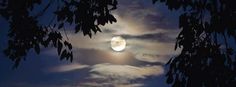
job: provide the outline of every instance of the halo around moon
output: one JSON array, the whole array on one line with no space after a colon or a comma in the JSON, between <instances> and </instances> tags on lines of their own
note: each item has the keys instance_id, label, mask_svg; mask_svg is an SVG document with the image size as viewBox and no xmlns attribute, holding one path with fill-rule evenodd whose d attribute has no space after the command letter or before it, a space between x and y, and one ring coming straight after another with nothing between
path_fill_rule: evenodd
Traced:
<instances>
[{"instance_id":1,"label":"halo around moon","mask_svg":"<svg viewBox=\"0 0 236 87\"><path fill-rule=\"evenodd\" d=\"M119 36L115 36L117 37L113 37L111 40L111 48L115 51L123 51L124 50L126 46L126 42L125 39Z\"/></svg>"}]
</instances>

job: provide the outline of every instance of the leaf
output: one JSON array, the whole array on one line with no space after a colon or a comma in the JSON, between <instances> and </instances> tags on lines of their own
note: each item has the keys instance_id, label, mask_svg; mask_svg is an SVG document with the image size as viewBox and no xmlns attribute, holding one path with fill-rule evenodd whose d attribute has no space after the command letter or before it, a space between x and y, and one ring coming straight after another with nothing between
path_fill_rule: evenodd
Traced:
<instances>
[{"instance_id":1,"label":"leaf","mask_svg":"<svg viewBox=\"0 0 236 87\"><path fill-rule=\"evenodd\" d=\"M67 53L66 49L65 51L64 49L60 57L60 60L62 60L66 57Z\"/></svg>"},{"instance_id":2,"label":"leaf","mask_svg":"<svg viewBox=\"0 0 236 87\"><path fill-rule=\"evenodd\" d=\"M62 47L63 46L61 42L59 40L58 42L58 49L57 47L58 55L62 54L61 53Z\"/></svg>"},{"instance_id":3,"label":"leaf","mask_svg":"<svg viewBox=\"0 0 236 87\"><path fill-rule=\"evenodd\" d=\"M183 14L179 16L179 28L183 28L182 27L187 25L185 24L187 19L187 15L185 14Z\"/></svg>"},{"instance_id":4,"label":"leaf","mask_svg":"<svg viewBox=\"0 0 236 87\"><path fill-rule=\"evenodd\" d=\"M67 22L70 24L74 23L73 22L73 18L72 11L70 14L72 15L68 15Z\"/></svg>"},{"instance_id":5,"label":"leaf","mask_svg":"<svg viewBox=\"0 0 236 87\"><path fill-rule=\"evenodd\" d=\"M53 45L55 47L57 47L57 43L56 45L57 39L55 38L52 39Z\"/></svg>"},{"instance_id":6,"label":"leaf","mask_svg":"<svg viewBox=\"0 0 236 87\"><path fill-rule=\"evenodd\" d=\"M70 43L66 41L64 41L64 45L67 46L71 51L72 47L71 43Z\"/></svg>"},{"instance_id":7,"label":"leaf","mask_svg":"<svg viewBox=\"0 0 236 87\"><path fill-rule=\"evenodd\" d=\"M100 28L96 25L95 28L96 26L97 31L102 32Z\"/></svg>"},{"instance_id":8,"label":"leaf","mask_svg":"<svg viewBox=\"0 0 236 87\"><path fill-rule=\"evenodd\" d=\"M112 15L109 15L108 17L111 24L114 22L117 22L116 18Z\"/></svg>"},{"instance_id":9,"label":"leaf","mask_svg":"<svg viewBox=\"0 0 236 87\"><path fill-rule=\"evenodd\" d=\"M57 38L61 40L63 38L60 32L57 32L56 35Z\"/></svg>"},{"instance_id":10,"label":"leaf","mask_svg":"<svg viewBox=\"0 0 236 87\"><path fill-rule=\"evenodd\" d=\"M91 39L92 37L92 33L90 31L88 34Z\"/></svg>"},{"instance_id":11,"label":"leaf","mask_svg":"<svg viewBox=\"0 0 236 87\"><path fill-rule=\"evenodd\" d=\"M70 44L68 44L68 48L71 50L72 49L72 45Z\"/></svg>"},{"instance_id":12,"label":"leaf","mask_svg":"<svg viewBox=\"0 0 236 87\"><path fill-rule=\"evenodd\" d=\"M172 62L173 58L169 59L169 60L166 64L168 65Z\"/></svg>"},{"instance_id":13,"label":"leaf","mask_svg":"<svg viewBox=\"0 0 236 87\"><path fill-rule=\"evenodd\" d=\"M35 44L35 47L34 48L37 54L41 53L40 52L40 49L39 44Z\"/></svg>"},{"instance_id":14,"label":"leaf","mask_svg":"<svg viewBox=\"0 0 236 87\"><path fill-rule=\"evenodd\" d=\"M172 75L168 75L166 82L169 84L173 82L173 76Z\"/></svg>"},{"instance_id":15,"label":"leaf","mask_svg":"<svg viewBox=\"0 0 236 87\"><path fill-rule=\"evenodd\" d=\"M70 56L70 60L72 63L73 59L73 53L71 51Z\"/></svg>"}]
</instances>

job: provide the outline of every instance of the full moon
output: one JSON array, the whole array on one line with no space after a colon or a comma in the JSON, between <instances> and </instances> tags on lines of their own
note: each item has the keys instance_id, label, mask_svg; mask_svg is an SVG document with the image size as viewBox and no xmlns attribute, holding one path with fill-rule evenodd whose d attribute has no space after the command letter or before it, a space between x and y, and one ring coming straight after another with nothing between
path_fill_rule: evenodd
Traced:
<instances>
[{"instance_id":1,"label":"full moon","mask_svg":"<svg viewBox=\"0 0 236 87\"><path fill-rule=\"evenodd\" d=\"M126 46L126 42L125 39L119 36L115 36L117 37L113 37L111 40L111 48L115 51L120 51L124 50Z\"/></svg>"}]
</instances>

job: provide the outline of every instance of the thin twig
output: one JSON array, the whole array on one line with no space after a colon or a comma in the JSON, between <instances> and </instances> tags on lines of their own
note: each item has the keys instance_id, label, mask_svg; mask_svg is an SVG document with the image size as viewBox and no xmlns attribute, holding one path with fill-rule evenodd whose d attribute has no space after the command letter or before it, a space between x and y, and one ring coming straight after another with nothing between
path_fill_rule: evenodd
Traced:
<instances>
[{"instance_id":1,"label":"thin twig","mask_svg":"<svg viewBox=\"0 0 236 87\"><path fill-rule=\"evenodd\" d=\"M63 28L65 35L67 39L68 41L69 39L67 35L67 33L65 29L66 28Z\"/></svg>"},{"instance_id":2,"label":"thin twig","mask_svg":"<svg viewBox=\"0 0 236 87\"><path fill-rule=\"evenodd\" d=\"M52 4L54 0L50 0L49 2L43 10L38 13L35 17L36 18L37 18L43 15L46 11L51 5L51 2Z\"/></svg>"},{"instance_id":3,"label":"thin twig","mask_svg":"<svg viewBox=\"0 0 236 87\"><path fill-rule=\"evenodd\" d=\"M225 41L226 49L230 48L228 47L228 43L226 38L225 33L223 33L224 41Z\"/></svg>"}]
</instances>

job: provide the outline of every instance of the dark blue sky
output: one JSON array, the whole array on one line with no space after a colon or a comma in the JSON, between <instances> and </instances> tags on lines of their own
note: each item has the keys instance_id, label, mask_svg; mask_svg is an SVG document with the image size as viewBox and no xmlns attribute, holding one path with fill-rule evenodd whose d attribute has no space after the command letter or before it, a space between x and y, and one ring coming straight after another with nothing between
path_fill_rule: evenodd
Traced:
<instances>
[{"instance_id":1,"label":"dark blue sky","mask_svg":"<svg viewBox=\"0 0 236 87\"><path fill-rule=\"evenodd\" d=\"M119 0L118 9L113 12L118 21L117 23L104 26L102 28L104 32L96 34L91 40L89 37L84 37L81 33L75 34L71 31L71 27L66 27L69 39L73 46L73 50L75 58L73 62L65 61L60 61L55 49L51 48L45 48L39 56L32 50L27 54L26 61L22 61L20 65L17 69L12 69L13 62L4 56L2 52L0 54L0 87L169 87L165 82L164 74L166 70L164 65L170 57L179 52L174 51L174 41L178 31L177 25L178 21L178 12L170 12L163 4L153 5L151 1L143 0ZM124 51L120 52L116 52L110 48L110 41L113 36L121 36L126 39L127 45ZM0 27L1 25L0 34L0 50L2 51L7 45L7 34L8 24L4 19L0 17ZM48 19L50 19L50 13L47 13L41 17L42 23Z\"/></svg>"}]
</instances>

